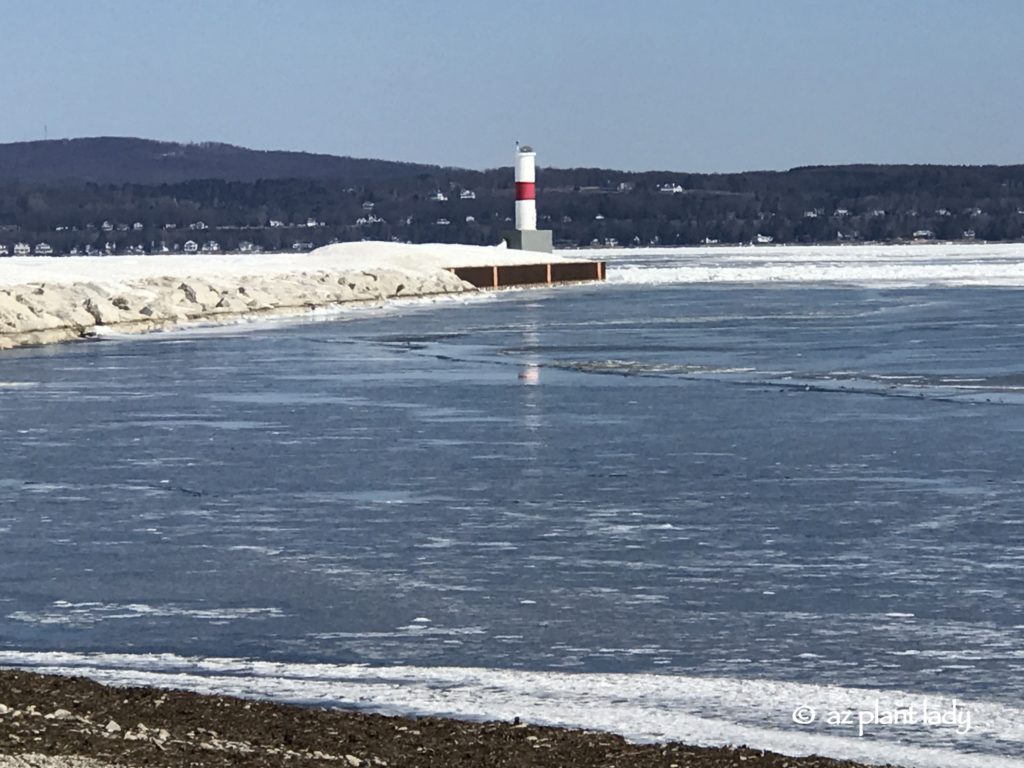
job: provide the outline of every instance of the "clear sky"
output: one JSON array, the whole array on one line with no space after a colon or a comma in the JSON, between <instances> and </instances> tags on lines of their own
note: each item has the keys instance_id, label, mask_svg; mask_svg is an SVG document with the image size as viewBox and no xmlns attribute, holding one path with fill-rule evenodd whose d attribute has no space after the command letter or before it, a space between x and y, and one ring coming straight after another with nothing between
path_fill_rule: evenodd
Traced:
<instances>
[{"instance_id":1,"label":"clear sky","mask_svg":"<svg viewBox=\"0 0 1024 768\"><path fill-rule=\"evenodd\" d=\"M221 141L262 149L289 149L484 168L508 164L515 139L534 144L540 165L721 171L842 163L1024 163L1024 0L365 0L0 0L0 142L50 138L111 135L186 141Z\"/></svg>"}]
</instances>

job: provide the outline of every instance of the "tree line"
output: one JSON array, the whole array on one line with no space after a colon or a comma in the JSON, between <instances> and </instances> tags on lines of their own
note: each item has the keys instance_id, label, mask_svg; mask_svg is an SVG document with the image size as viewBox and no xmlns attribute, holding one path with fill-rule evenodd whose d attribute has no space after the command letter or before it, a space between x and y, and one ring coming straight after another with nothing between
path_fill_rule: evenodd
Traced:
<instances>
[{"instance_id":1,"label":"tree line","mask_svg":"<svg viewBox=\"0 0 1024 768\"><path fill-rule=\"evenodd\" d=\"M540 169L538 177L539 226L552 229L559 245L691 245L704 242L747 243L760 239L783 243L818 243L923 239L1011 241L1024 239L1024 166L834 166L731 174L695 174L658 171L637 173L599 169ZM484 244L499 242L501 232L512 227L514 188L511 168L481 171L415 165L408 173L357 182L309 178L246 180L200 179L169 183L0 182L0 244L48 242L58 254L86 248L180 250L186 241L217 241L222 250L234 250L245 242L266 250L313 247L333 242L366 239Z\"/></svg>"}]
</instances>

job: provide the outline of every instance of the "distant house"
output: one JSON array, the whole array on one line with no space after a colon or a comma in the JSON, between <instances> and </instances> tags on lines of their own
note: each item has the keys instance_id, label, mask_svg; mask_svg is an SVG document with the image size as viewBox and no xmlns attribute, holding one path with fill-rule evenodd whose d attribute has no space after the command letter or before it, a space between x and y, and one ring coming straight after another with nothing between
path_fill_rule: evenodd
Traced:
<instances>
[{"instance_id":1,"label":"distant house","mask_svg":"<svg viewBox=\"0 0 1024 768\"><path fill-rule=\"evenodd\" d=\"M886 216L886 211L882 209L874 209L870 215L876 218L881 218Z\"/></svg>"},{"instance_id":2,"label":"distant house","mask_svg":"<svg viewBox=\"0 0 1024 768\"><path fill-rule=\"evenodd\" d=\"M31 246L26 243L16 243L13 248L13 256L27 256L31 254Z\"/></svg>"},{"instance_id":3,"label":"distant house","mask_svg":"<svg viewBox=\"0 0 1024 768\"><path fill-rule=\"evenodd\" d=\"M292 250L297 251L309 251L314 248L314 244L311 242L297 241L292 244Z\"/></svg>"},{"instance_id":4,"label":"distant house","mask_svg":"<svg viewBox=\"0 0 1024 768\"><path fill-rule=\"evenodd\" d=\"M817 218L819 214L816 210L807 210L803 212L803 218Z\"/></svg>"},{"instance_id":5,"label":"distant house","mask_svg":"<svg viewBox=\"0 0 1024 768\"><path fill-rule=\"evenodd\" d=\"M198 221L190 224L189 229L194 231L197 230L205 230L209 227L202 221Z\"/></svg>"},{"instance_id":6,"label":"distant house","mask_svg":"<svg viewBox=\"0 0 1024 768\"><path fill-rule=\"evenodd\" d=\"M166 223L162 226L164 230L173 230L177 228L177 224L175 223Z\"/></svg>"},{"instance_id":7,"label":"distant house","mask_svg":"<svg viewBox=\"0 0 1024 768\"><path fill-rule=\"evenodd\" d=\"M371 201L364 201L361 206L363 211L370 211L374 210L375 203Z\"/></svg>"},{"instance_id":8,"label":"distant house","mask_svg":"<svg viewBox=\"0 0 1024 768\"><path fill-rule=\"evenodd\" d=\"M442 226L446 226L450 225L450 221L446 218L440 218L435 221L436 226L437 225Z\"/></svg>"},{"instance_id":9,"label":"distant house","mask_svg":"<svg viewBox=\"0 0 1024 768\"><path fill-rule=\"evenodd\" d=\"M925 229L913 231L913 239L918 240L929 240L935 238L935 234L933 231Z\"/></svg>"},{"instance_id":10,"label":"distant house","mask_svg":"<svg viewBox=\"0 0 1024 768\"><path fill-rule=\"evenodd\" d=\"M220 246L218 242L214 240L209 240L204 243L200 249L202 253L217 253L221 250Z\"/></svg>"},{"instance_id":11,"label":"distant house","mask_svg":"<svg viewBox=\"0 0 1024 768\"><path fill-rule=\"evenodd\" d=\"M848 209L844 208L837 208L834 212L834 216L838 218L844 218L848 217L852 214Z\"/></svg>"},{"instance_id":12,"label":"distant house","mask_svg":"<svg viewBox=\"0 0 1024 768\"><path fill-rule=\"evenodd\" d=\"M319 226L318 222L315 218L307 218L306 225L307 228L315 228Z\"/></svg>"},{"instance_id":13,"label":"distant house","mask_svg":"<svg viewBox=\"0 0 1024 768\"><path fill-rule=\"evenodd\" d=\"M594 219L598 221L601 221L605 219L605 215L599 213L595 215Z\"/></svg>"},{"instance_id":14,"label":"distant house","mask_svg":"<svg viewBox=\"0 0 1024 768\"><path fill-rule=\"evenodd\" d=\"M976 237L976 233L974 229L968 229L963 232L963 238L967 240L974 240Z\"/></svg>"},{"instance_id":15,"label":"distant house","mask_svg":"<svg viewBox=\"0 0 1024 768\"><path fill-rule=\"evenodd\" d=\"M761 244L771 244L774 240L774 236L766 235L758 233L756 236L756 243Z\"/></svg>"},{"instance_id":16,"label":"distant house","mask_svg":"<svg viewBox=\"0 0 1024 768\"><path fill-rule=\"evenodd\" d=\"M476 200L476 193L472 190L462 190L460 193L460 200Z\"/></svg>"},{"instance_id":17,"label":"distant house","mask_svg":"<svg viewBox=\"0 0 1024 768\"><path fill-rule=\"evenodd\" d=\"M106 232L110 232L114 230L114 225L110 222L106 220L102 222L101 227L102 231Z\"/></svg>"},{"instance_id":18,"label":"distant house","mask_svg":"<svg viewBox=\"0 0 1024 768\"><path fill-rule=\"evenodd\" d=\"M238 250L243 253L251 253L255 251L255 246L252 242L248 241L240 241L238 245Z\"/></svg>"},{"instance_id":19,"label":"distant house","mask_svg":"<svg viewBox=\"0 0 1024 768\"><path fill-rule=\"evenodd\" d=\"M947 217L951 216L952 214L948 209L944 208L936 209L935 213L940 216Z\"/></svg>"},{"instance_id":20,"label":"distant house","mask_svg":"<svg viewBox=\"0 0 1024 768\"><path fill-rule=\"evenodd\" d=\"M281 228L285 226L284 222L277 220L270 220L268 225L272 228Z\"/></svg>"},{"instance_id":21,"label":"distant house","mask_svg":"<svg viewBox=\"0 0 1024 768\"><path fill-rule=\"evenodd\" d=\"M476 221L475 217L471 215L467 215L465 218L465 222L468 223L473 223Z\"/></svg>"},{"instance_id":22,"label":"distant house","mask_svg":"<svg viewBox=\"0 0 1024 768\"><path fill-rule=\"evenodd\" d=\"M0 244L0 257L4 257L9 256L8 246L4 244Z\"/></svg>"},{"instance_id":23,"label":"distant house","mask_svg":"<svg viewBox=\"0 0 1024 768\"><path fill-rule=\"evenodd\" d=\"M682 185L671 183L667 183L659 186L658 189L659 193L666 194L680 194L684 191Z\"/></svg>"},{"instance_id":24,"label":"distant house","mask_svg":"<svg viewBox=\"0 0 1024 768\"><path fill-rule=\"evenodd\" d=\"M70 256L76 256L80 255L80 251L78 247L72 247L70 251L68 252Z\"/></svg>"},{"instance_id":25,"label":"distant house","mask_svg":"<svg viewBox=\"0 0 1024 768\"><path fill-rule=\"evenodd\" d=\"M430 195L428 199L433 201L440 202L444 202L448 200L448 198L441 190L437 190L431 195Z\"/></svg>"},{"instance_id":26,"label":"distant house","mask_svg":"<svg viewBox=\"0 0 1024 768\"><path fill-rule=\"evenodd\" d=\"M199 246L197 242L192 240L189 240L184 244L183 249L185 253L196 254L199 250Z\"/></svg>"},{"instance_id":27,"label":"distant house","mask_svg":"<svg viewBox=\"0 0 1024 768\"><path fill-rule=\"evenodd\" d=\"M116 230L120 232L126 232L129 230L129 226L127 224L123 223L118 223L116 226Z\"/></svg>"},{"instance_id":28,"label":"distant house","mask_svg":"<svg viewBox=\"0 0 1024 768\"><path fill-rule=\"evenodd\" d=\"M53 248L49 244L45 242L41 242L36 245L34 250L35 256L49 256L53 254Z\"/></svg>"},{"instance_id":29,"label":"distant house","mask_svg":"<svg viewBox=\"0 0 1024 768\"><path fill-rule=\"evenodd\" d=\"M135 231L141 231L145 228L144 227L143 223L137 221L133 223L132 228Z\"/></svg>"}]
</instances>

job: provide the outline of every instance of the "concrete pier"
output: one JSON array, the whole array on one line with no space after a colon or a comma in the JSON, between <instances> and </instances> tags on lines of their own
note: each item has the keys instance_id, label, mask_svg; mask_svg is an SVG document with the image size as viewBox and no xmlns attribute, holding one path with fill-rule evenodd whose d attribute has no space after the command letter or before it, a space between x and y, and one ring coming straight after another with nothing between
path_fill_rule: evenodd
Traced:
<instances>
[{"instance_id":1,"label":"concrete pier","mask_svg":"<svg viewBox=\"0 0 1024 768\"><path fill-rule=\"evenodd\" d=\"M495 288L534 285L550 285L564 283L592 281L601 281L605 279L605 261L558 261L507 265L478 266L449 268L449 271L478 288Z\"/></svg>"}]
</instances>

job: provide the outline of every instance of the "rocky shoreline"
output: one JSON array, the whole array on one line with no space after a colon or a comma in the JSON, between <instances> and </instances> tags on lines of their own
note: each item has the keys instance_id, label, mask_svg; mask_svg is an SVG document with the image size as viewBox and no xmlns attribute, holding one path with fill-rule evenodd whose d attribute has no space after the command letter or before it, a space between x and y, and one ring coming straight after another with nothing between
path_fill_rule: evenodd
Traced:
<instances>
[{"instance_id":1,"label":"rocky shoreline","mask_svg":"<svg viewBox=\"0 0 1024 768\"><path fill-rule=\"evenodd\" d=\"M515 722L465 722L437 717L405 718L336 709L323 709L159 689L108 687L84 678L52 676L17 670L0 670L0 768L76 768L212 766L339 766L346 768L453 766L558 766L569 768L625 766L647 768L865 768L861 764L819 757L791 757L749 748L707 748L673 744L636 745L610 733L538 726Z\"/></svg>"},{"instance_id":2,"label":"rocky shoreline","mask_svg":"<svg viewBox=\"0 0 1024 768\"><path fill-rule=\"evenodd\" d=\"M297 271L291 274L196 277L151 277L119 283L84 282L57 284L42 282L0 287L0 349L66 341L95 335L100 328L112 328L124 332L143 332L169 329L188 322L226 322L245 317L287 313L354 302L378 302L397 297L426 296L476 290L445 269L416 272L387 269Z\"/></svg>"}]
</instances>

